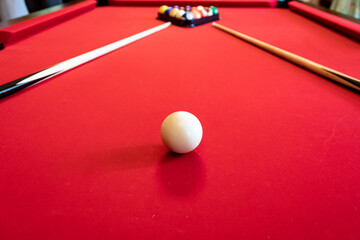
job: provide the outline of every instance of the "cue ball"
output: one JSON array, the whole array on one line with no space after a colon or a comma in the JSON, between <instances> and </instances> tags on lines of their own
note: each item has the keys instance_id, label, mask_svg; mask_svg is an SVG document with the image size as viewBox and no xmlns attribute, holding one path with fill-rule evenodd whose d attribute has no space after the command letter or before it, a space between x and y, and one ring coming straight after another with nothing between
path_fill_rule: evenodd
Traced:
<instances>
[{"instance_id":1,"label":"cue ball","mask_svg":"<svg viewBox=\"0 0 360 240\"><path fill-rule=\"evenodd\" d=\"M172 151L181 154L190 152L194 150L200 143L203 135L203 131L202 126L199 120L192 114L188 112L183 111L179 111L173 113L166 117L161 126L161 138L164 145Z\"/></svg>"}]
</instances>

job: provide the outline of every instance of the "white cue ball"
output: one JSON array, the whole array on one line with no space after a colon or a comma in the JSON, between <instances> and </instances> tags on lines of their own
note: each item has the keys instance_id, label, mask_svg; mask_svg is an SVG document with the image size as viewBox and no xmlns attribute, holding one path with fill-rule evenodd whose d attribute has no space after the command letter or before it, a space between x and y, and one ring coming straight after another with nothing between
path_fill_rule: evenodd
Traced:
<instances>
[{"instance_id":1,"label":"white cue ball","mask_svg":"<svg viewBox=\"0 0 360 240\"><path fill-rule=\"evenodd\" d=\"M192 114L188 112L183 111L179 111L173 113L166 117L161 126L161 138L165 146L174 152L183 154L193 151L200 143L202 139L203 133L202 125L198 119Z\"/></svg>"}]
</instances>

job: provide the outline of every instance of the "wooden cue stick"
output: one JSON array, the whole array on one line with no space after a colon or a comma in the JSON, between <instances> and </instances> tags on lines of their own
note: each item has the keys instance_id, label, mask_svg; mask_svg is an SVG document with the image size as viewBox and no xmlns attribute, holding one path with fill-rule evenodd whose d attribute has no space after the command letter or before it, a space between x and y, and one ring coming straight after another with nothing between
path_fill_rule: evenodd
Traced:
<instances>
[{"instance_id":1,"label":"wooden cue stick","mask_svg":"<svg viewBox=\"0 0 360 240\"><path fill-rule=\"evenodd\" d=\"M256 46L291 62L309 70L318 74L334 81L342 84L359 91L360 89L360 80L357 79L334 70L314 62L307 59L294 54L271 45L261 41L238 32L229 28L213 22L213 26L225 32L235 36L243 40Z\"/></svg>"},{"instance_id":2,"label":"wooden cue stick","mask_svg":"<svg viewBox=\"0 0 360 240\"><path fill-rule=\"evenodd\" d=\"M34 85L69 70L88 62L106 54L116 50L138 40L157 32L166 28L170 26L172 22L168 22L142 32L135 34L131 36L115 42L96 49L73 58L67 60L35 73L26 76L7 83L0 86L0 99L4 98L19 91L23 89Z\"/></svg>"}]
</instances>

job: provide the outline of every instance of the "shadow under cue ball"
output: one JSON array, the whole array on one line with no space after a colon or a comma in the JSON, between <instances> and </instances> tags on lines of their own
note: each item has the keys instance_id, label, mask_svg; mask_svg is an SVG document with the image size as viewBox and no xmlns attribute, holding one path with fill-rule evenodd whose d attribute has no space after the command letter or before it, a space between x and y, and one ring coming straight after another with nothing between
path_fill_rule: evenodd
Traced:
<instances>
[{"instance_id":1,"label":"shadow under cue ball","mask_svg":"<svg viewBox=\"0 0 360 240\"><path fill-rule=\"evenodd\" d=\"M178 111L173 113L166 117L161 126L161 138L164 145L172 151L181 154L190 152L194 150L200 143L202 139L203 133L202 125L198 119L192 114L188 112L184 111Z\"/></svg>"}]
</instances>

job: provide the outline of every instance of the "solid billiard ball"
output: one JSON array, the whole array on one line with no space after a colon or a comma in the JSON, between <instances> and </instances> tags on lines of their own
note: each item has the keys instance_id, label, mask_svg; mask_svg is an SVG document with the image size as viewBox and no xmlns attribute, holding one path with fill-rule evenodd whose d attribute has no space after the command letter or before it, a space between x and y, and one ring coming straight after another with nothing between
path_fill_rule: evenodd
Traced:
<instances>
[{"instance_id":1,"label":"solid billiard ball","mask_svg":"<svg viewBox=\"0 0 360 240\"><path fill-rule=\"evenodd\" d=\"M169 7L165 10L164 14L169 15L169 13L174 9L172 7Z\"/></svg>"},{"instance_id":2,"label":"solid billiard ball","mask_svg":"<svg viewBox=\"0 0 360 240\"><path fill-rule=\"evenodd\" d=\"M212 10L214 15L215 15L219 13L217 8L213 6L210 6L210 7Z\"/></svg>"},{"instance_id":3,"label":"solid billiard ball","mask_svg":"<svg viewBox=\"0 0 360 240\"><path fill-rule=\"evenodd\" d=\"M179 111L173 113L166 117L161 126L161 138L164 145L172 151L181 154L190 152L194 150L200 143L202 139L203 133L202 125L198 119L192 114L188 112L183 111Z\"/></svg>"},{"instance_id":4,"label":"solid billiard ball","mask_svg":"<svg viewBox=\"0 0 360 240\"><path fill-rule=\"evenodd\" d=\"M175 17L179 10L180 9L174 8L169 12L169 16L171 17Z\"/></svg>"},{"instance_id":5,"label":"solid billiard ball","mask_svg":"<svg viewBox=\"0 0 360 240\"><path fill-rule=\"evenodd\" d=\"M159 9L159 11L157 11L161 14L165 14L164 13L168 8L168 6L164 5L162 5Z\"/></svg>"}]
</instances>

